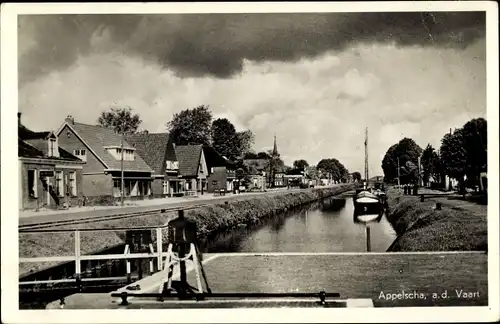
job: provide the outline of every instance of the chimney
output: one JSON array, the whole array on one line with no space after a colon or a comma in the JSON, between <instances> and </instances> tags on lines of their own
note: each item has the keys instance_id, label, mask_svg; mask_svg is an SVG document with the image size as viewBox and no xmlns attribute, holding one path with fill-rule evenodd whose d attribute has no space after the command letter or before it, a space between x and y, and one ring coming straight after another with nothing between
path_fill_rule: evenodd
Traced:
<instances>
[{"instance_id":1,"label":"chimney","mask_svg":"<svg viewBox=\"0 0 500 324\"><path fill-rule=\"evenodd\" d=\"M65 120L65 122L71 125L74 125L74 118L70 115L68 115Z\"/></svg>"}]
</instances>

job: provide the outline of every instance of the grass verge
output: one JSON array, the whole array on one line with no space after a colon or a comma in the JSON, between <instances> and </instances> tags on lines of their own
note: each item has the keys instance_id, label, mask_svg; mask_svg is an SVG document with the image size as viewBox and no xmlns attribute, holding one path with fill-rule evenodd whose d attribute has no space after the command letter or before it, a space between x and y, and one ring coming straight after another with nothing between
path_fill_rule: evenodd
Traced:
<instances>
[{"instance_id":1,"label":"grass verge","mask_svg":"<svg viewBox=\"0 0 500 324\"><path fill-rule=\"evenodd\" d=\"M418 197L404 196L397 190L390 188L388 195L389 210L387 216L398 236L388 251L400 251L404 252L423 251L487 251L487 220L484 216L456 207L444 205L440 211L435 209L435 202L427 200L421 203Z\"/></svg>"},{"instance_id":2,"label":"grass verge","mask_svg":"<svg viewBox=\"0 0 500 324\"><path fill-rule=\"evenodd\" d=\"M298 192L289 192L285 191L281 194L253 196L235 201L231 201L227 204L216 204L202 207L188 211L185 216L196 221L200 235L204 235L227 229L238 225L257 222L261 218L270 214L285 211L292 207L322 199L354 189L355 185L347 184L329 188L320 188ZM34 257L74 255L74 235L72 231L62 233L19 233L19 257ZM154 227L164 225L177 215L174 211L169 213L139 216L124 219L56 227L61 229L106 228L125 227L132 228L142 226L149 226ZM125 231L111 231L109 232L81 232L81 255L93 254L125 243ZM42 263L19 263L19 276L21 277L61 264L58 262L46 262ZM164 234L164 242L166 242L166 228ZM155 241L155 234L153 230L153 238Z\"/></svg>"}]
</instances>

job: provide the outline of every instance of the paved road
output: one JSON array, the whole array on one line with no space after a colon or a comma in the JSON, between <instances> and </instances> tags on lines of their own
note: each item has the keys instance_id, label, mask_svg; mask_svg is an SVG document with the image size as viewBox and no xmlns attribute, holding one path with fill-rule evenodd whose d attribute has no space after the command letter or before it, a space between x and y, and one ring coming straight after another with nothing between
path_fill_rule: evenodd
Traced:
<instances>
[{"instance_id":1,"label":"paved road","mask_svg":"<svg viewBox=\"0 0 500 324\"><path fill-rule=\"evenodd\" d=\"M462 253L420 253L402 254L398 253L338 254L229 254L205 255L205 269L212 292L318 292L323 290L329 293L340 293L340 299L371 299L375 307L449 306L484 306L488 304L487 255L482 253ZM116 301L105 294L93 295L77 294L66 298L67 308L85 308L89 309L118 308ZM134 283L140 285L143 292L157 292L162 272ZM144 307L153 308L172 307L143 302L138 298L132 298L130 308ZM196 283L194 270L188 273L188 282L194 286ZM177 308L189 307L178 303ZM474 294L464 298L465 292ZM57 307L56 303L50 307Z\"/></svg>"},{"instance_id":2,"label":"paved road","mask_svg":"<svg viewBox=\"0 0 500 324\"><path fill-rule=\"evenodd\" d=\"M59 213L19 218L19 225L24 225L35 224L45 222L50 222L62 220L81 219L105 216L117 215L121 214L146 212L163 209L174 209L187 208L202 204L216 204L225 201L243 200L263 195L282 195L290 192L305 191L310 191L313 189L292 189L290 190L281 190L264 192L249 193L245 193L237 195L232 195L217 197L215 197L211 194L207 194L203 196L194 197L189 200L178 202L172 202L165 199L166 202L162 204L143 206L136 206L114 207L107 209L92 210L77 212Z\"/></svg>"}]
</instances>

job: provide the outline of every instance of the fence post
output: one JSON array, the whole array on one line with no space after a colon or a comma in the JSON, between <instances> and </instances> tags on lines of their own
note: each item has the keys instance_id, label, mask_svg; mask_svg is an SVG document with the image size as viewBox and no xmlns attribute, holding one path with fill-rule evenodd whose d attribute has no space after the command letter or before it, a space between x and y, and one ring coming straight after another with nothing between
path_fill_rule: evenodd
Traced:
<instances>
[{"instance_id":1,"label":"fence post","mask_svg":"<svg viewBox=\"0 0 500 324\"><path fill-rule=\"evenodd\" d=\"M76 230L75 233L75 275L76 283L79 291L81 288L81 262L80 258L81 254L80 247L80 231Z\"/></svg>"},{"instance_id":2,"label":"fence post","mask_svg":"<svg viewBox=\"0 0 500 324\"><path fill-rule=\"evenodd\" d=\"M370 239L371 241L370 232L370 227L367 223L366 225L366 251L369 252L371 251L371 244Z\"/></svg>"},{"instance_id":3,"label":"fence post","mask_svg":"<svg viewBox=\"0 0 500 324\"><path fill-rule=\"evenodd\" d=\"M158 252L157 261L157 265L158 271L162 271L163 265L163 259L162 250L163 242L162 244L163 239L162 234L162 228L158 228L156 229L157 249L157 254Z\"/></svg>"}]
</instances>

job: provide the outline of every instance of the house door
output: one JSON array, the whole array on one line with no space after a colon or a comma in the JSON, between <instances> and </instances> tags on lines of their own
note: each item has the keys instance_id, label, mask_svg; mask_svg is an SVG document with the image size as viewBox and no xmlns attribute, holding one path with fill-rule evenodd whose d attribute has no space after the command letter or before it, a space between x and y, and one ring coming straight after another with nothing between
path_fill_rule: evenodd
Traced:
<instances>
[{"instance_id":1,"label":"house door","mask_svg":"<svg viewBox=\"0 0 500 324\"><path fill-rule=\"evenodd\" d=\"M43 180L46 184L46 188L47 188L45 196L45 202L47 206L48 206L52 205L50 203L51 198L50 193L50 188L51 184L50 179L49 177L43 177Z\"/></svg>"}]
</instances>

